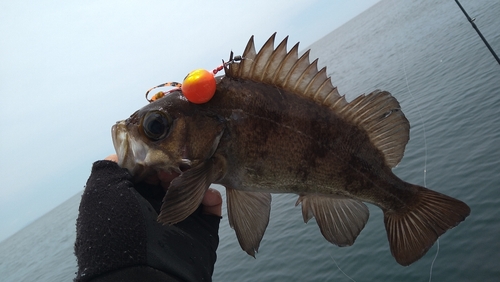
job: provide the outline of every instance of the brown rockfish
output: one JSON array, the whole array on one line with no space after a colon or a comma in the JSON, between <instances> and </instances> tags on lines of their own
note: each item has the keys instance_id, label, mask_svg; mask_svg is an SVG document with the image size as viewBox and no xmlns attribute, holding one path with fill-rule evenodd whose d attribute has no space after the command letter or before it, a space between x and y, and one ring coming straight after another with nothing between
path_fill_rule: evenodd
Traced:
<instances>
[{"instance_id":1,"label":"brown rockfish","mask_svg":"<svg viewBox=\"0 0 500 282\"><path fill-rule=\"evenodd\" d=\"M377 90L348 102L333 86L324 68L318 71L317 60L310 64L308 51L298 58L298 43L287 52L287 37L274 49L274 34L257 54L252 36L239 61L233 60L233 52L228 63L224 64L225 75L216 78L216 92L209 102L202 104L191 103L177 90L149 104L136 112L129 118L114 125L112 129L113 140L120 166L127 168L137 181L151 174L161 171L181 174L172 181L164 198L158 220L165 224L174 224L183 220L198 208L205 192L213 182L226 187L228 219L243 250L254 257L268 224L271 206L271 193L298 193L297 205L301 204L305 223L314 216L324 238L337 246L352 245L368 220L369 211L364 201L381 207L392 254L400 265L409 265L423 256L439 236L465 219L470 214L470 208L463 202L434 191L402 181L391 170L402 159L409 136L410 126L397 101L389 92Z\"/></svg>"}]
</instances>

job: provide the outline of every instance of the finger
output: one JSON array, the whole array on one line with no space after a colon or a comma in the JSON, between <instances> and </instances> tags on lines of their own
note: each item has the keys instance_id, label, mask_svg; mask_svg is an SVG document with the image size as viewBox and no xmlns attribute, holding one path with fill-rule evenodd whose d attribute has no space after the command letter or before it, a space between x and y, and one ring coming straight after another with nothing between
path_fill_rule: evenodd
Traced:
<instances>
[{"instance_id":1,"label":"finger","mask_svg":"<svg viewBox=\"0 0 500 282\"><path fill-rule=\"evenodd\" d=\"M103 160L107 160L112 161L117 163L118 162L118 158L116 154L111 154L113 155L110 155Z\"/></svg>"},{"instance_id":2,"label":"finger","mask_svg":"<svg viewBox=\"0 0 500 282\"><path fill-rule=\"evenodd\" d=\"M202 201L203 208L202 206L202 208L204 213L219 216L223 215L222 214L222 209L221 211L222 203L222 198L220 193L217 189L209 188L206 192Z\"/></svg>"}]
</instances>

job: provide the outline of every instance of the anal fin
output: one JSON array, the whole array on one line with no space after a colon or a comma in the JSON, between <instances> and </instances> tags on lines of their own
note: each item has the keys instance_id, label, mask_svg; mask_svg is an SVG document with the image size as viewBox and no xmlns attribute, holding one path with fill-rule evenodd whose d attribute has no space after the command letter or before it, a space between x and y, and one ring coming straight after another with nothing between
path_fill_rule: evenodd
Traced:
<instances>
[{"instance_id":1,"label":"anal fin","mask_svg":"<svg viewBox=\"0 0 500 282\"><path fill-rule=\"evenodd\" d=\"M271 205L271 193L253 192L247 192L233 189L226 187L226 191L228 212L228 217L230 225L235 231L239 242L242 249L255 258L255 252L257 252L262 238L267 227L269 220Z\"/></svg>"},{"instance_id":2,"label":"anal fin","mask_svg":"<svg viewBox=\"0 0 500 282\"><path fill-rule=\"evenodd\" d=\"M359 234L364 227L369 217L369 211L366 205L360 201L341 196L328 196L312 194L299 195L296 205L301 203L303 216L306 223L314 216L321 232L327 241L339 246L348 246L352 245Z\"/></svg>"}]
</instances>

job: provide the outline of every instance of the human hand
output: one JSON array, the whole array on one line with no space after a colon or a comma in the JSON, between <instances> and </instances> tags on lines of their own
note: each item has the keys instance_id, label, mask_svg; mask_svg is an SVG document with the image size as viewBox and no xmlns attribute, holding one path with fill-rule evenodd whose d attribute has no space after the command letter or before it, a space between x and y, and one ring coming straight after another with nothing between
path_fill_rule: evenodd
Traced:
<instances>
[{"instance_id":1,"label":"human hand","mask_svg":"<svg viewBox=\"0 0 500 282\"><path fill-rule=\"evenodd\" d=\"M193 281L210 280L215 262L218 243L218 228L220 220L222 199L218 191L211 189L207 191L199 209L185 220L174 225L163 225L156 220L165 189L176 176L161 173L144 183L133 184L128 170L118 167L116 155L111 155L104 161L95 162L83 195L77 221L77 236L75 244L75 253L78 263L78 272L75 281L112 281L135 281L134 279L150 281L176 279L184 281Z\"/></svg>"}]
</instances>

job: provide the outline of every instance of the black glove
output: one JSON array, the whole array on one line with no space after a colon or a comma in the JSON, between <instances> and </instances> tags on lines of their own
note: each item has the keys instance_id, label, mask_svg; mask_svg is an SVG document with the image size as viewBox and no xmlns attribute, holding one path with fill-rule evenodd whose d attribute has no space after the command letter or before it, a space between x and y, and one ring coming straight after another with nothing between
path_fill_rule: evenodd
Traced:
<instances>
[{"instance_id":1,"label":"black glove","mask_svg":"<svg viewBox=\"0 0 500 282\"><path fill-rule=\"evenodd\" d=\"M211 281L219 239L218 231L220 216L202 214L201 207L184 221L172 226L162 225L156 221L163 197L165 193L160 186L143 184L133 185L130 174L112 161L99 161L94 164L80 203L79 214L76 224L77 235L75 245L75 253L78 263L78 271L75 281Z\"/></svg>"}]
</instances>

